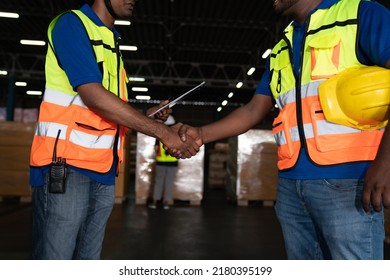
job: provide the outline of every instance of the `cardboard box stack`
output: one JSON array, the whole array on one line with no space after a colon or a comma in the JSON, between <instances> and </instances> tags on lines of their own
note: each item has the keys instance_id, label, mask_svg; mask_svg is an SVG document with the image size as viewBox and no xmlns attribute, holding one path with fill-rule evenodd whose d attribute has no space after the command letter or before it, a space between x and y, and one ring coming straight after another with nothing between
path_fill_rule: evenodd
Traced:
<instances>
[{"instance_id":1,"label":"cardboard box stack","mask_svg":"<svg viewBox=\"0 0 390 280\"><path fill-rule=\"evenodd\" d=\"M228 182L227 185L227 198L237 201L238 205L247 205L251 201L261 201L265 204L272 204L276 199L277 171L277 147L271 130L260 130L254 129L236 137L231 138L229 141L230 152L227 165Z\"/></svg>"},{"instance_id":2,"label":"cardboard box stack","mask_svg":"<svg viewBox=\"0 0 390 280\"><path fill-rule=\"evenodd\" d=\"M21 200L30 200L31 196L29 181L29 165L30 151L33 137L35 130L35 123L27 123L7 121L0 121L0 197L13 196L21 197Z\"/></svg>"},{"instance_id":3,"label":"cardboard box stack","mask_svg":"<svg viewBox=\"0 0 390 280\"><path fill-rule=\"evenodd\" d=\"M116 178L115 187L115 202L117 203L121 203L125 201L127 197L130 177L131 155L131 143L132 141L131 132L130 129L127 133L125 140L124 151L123 163L120 166L118 177Z\"/></svg>"},{"instance_id":4,"label":"cardboard box stack","mask_svg":"<svg viewBox=\"0 0 390 280\"><path fill-rule=\"evenodd\" d=\"M213 149L208 150L209 155L208 178L208 188L225 188L227 174L226 165L227 160L228 156L228 152L229 148L228 143L216 143Z\"/></svg>"}]
</instances>

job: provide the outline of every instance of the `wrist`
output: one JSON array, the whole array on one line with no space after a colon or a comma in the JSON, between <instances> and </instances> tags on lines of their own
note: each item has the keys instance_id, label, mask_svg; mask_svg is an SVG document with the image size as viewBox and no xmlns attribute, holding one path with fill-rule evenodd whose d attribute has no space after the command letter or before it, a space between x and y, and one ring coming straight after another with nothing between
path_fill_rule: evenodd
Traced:
<instances>
[{"instance_id":1,"label":"wrist","mask_svg":"<svg viewBox=\"0 0 390 280\"><path fill-rule=\"evenodd\" d=\"M164 144L167 144L167 141L168 143L171 136L171 132L169 127L161 123L156 122L159 124L157 124L159 128L158 131L159 131L157 136L156 134L156 138L161 142Z\"/></svg>"},{"instance_id":2,"label":"wrist","mask_svg":"<svg viewBox=\"0 0 390 280\"><path fill-rule=\"evenodd\" d=\"M202 127L199 127L199 137L202 145L205 144L203 133L203 131Z\"/></svg>"}]
</instances>

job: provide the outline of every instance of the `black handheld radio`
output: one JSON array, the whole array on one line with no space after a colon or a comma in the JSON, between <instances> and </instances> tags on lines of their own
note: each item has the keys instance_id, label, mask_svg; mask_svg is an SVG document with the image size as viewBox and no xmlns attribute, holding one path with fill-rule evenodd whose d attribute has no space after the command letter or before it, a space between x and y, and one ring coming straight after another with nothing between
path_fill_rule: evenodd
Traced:
<instances>
[{"instance_id":1,"label":"black handheld radio","mask_svg":"<svg viewBox=\"0 0 390 280\"><path fill-rule=\"evenodd\" d=\"M57 158L57 144L61 131L62 130L59 130L57 136L54 146L52 161L51 165L50 166L49 187L49 192L52 193L65 193L65 182L67 174L67 168L66 159L61 157Z\"/></svg>"}]
</instances>

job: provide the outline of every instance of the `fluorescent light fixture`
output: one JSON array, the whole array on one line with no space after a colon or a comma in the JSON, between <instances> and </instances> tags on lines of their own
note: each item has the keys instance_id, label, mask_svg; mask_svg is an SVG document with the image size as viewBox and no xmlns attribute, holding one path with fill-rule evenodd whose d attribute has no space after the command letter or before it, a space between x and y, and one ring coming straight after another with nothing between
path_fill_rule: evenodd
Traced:
<instances>
[{"instance_id":1,"label":"fluorescent light fixture","mask_svg":"<svg viewBox=\"0 0 390 280\"><path fill-rule=\"evenodd\" d=\"M244 85L243 84L242 82L238 82L236 85L236 88L240 88Z\"/></svg>"},{"instance_id":2,"label":"fluorescent light fixture","mask_svg":"<svg viewBox=\"0 0 390 280\"><path fill-rule=\"evenodd\" d=\"M128 77L129 81L140 82L144 82L145 80L145 78L141 77Z\"/></svg>"},{"instance_id":3,"label":"fluorescent light fixture","mask_svg":"<svg viewBox=\"0 0 390 280\"><path fill-rule=\"evenodd\" d=\"M222 104L221 102L222 106L226 106L228 102L227 100L223 100Z\"/></svg>"},{"instance_id":4,"label":"fluorescent light fixture","mask_svg":"<svg viewBox=\"0 0 390 280\"><path fill-rule=\"evenodd\" d=\"M247 74L248 76L252 75L255 71L256 70L255 67L251 67L248 71Z\"/></svg>"},{"instance_id":5,"label":"fluorescent light fixture","mask_svg":"<svg viewBox=\"0 0 390 280\"><path fill-rule=\"evenodd\" d=\"M127 26L131 25L131 22L126 20L115 20L114 24L117 25L123 25Z\"/></svg>"},{"instance_id":6,"label":"fluorescent light fixture","mask_svg":"<svg viewBox=\"0 0 390 280\"><path fill-rule=\"evenodd\" d=\"M15 13L7 12L0 12L0 17L9 18L19 18L19 14Z\"/></svg>"},{"instance_id":7,"label":"fluorescent light fixture","mask_svg":"<svg viewBox=\"0 0 390 280\"><path fill-rule=\"evenodd\" d=\"M15 86L23 87L27 86L27 83L25 82L15 82Z\"/></svg>"},{"instance_id":8,"label":"fluorescent light fixture","mask_svg":"<svg viewBox=\"0 0 390 280\"><path fill-rule=\"evenodd\" d=\"M8 74L9 73L5 70L0 70L0 75L4 75L4 76Z\"/></svg>"},{"instance_id":9,"label":"fluorescent light fixture","mask_svg":"<svg viewBox=\"0 0 390 280\"><path fill-rule=\"evenodd\" d=\"M132 91L141 92L147 92L148 90L148 88L144 87L132 87Z\"/></svg>"},{"instance_id":10,"label":"fluorescent light fixture","mask_svg":"<svg viewBox=\"0 0 390 280\"><path fill-rule=\"evenodd\" d=\"M218 107L217 110L219 113L222 109L222 107Z\"/></svg>"},{"instance_id":11,"label":"fluorescent light fixture","mask_svg":"<svg viewBox=\"0 0 390 280\"><path fill-rule=\"evenodd\" d=\"M229 98L233 97L234 93L232 92L231 91L228 95L228 99Z\"/></svg>"},{"instance_id":12,"label":"fluorescent light fixture","mask_svg":"<svg viewBox=\"0 0 390 280\"><path fill-rule=\"evenodd\" d=\"M28 95L42 95L42 91L39 91L29 90L25 93Z\"/></svg>"},{"instance_id":13,"label":"fluorescent light fixture","mask_svg":"<svg viewBox=\"0 0 390 280\"><path fill-rule=\"evenodd\" d=\"M136 95L135 99L136 98L138 100L149 100L152 98L150 96L144 95Z\"/></svg>"},{"instance_id":14,"label":"fluorescent light fixture","mask_svg":"<svg viewBox=\"0 0 390 280\"><path fill-rule=\"evenodd\" d=\"M138 48L135 46L124 45L120 45L119 48L120 50L127 51L137 51Z\"/></svg>"},{"instance_id":15,"label":"fluorescent light fixture","mask_svg":"<svg viewBox=\"0 0 390 280\"><path fill-rule=\"evenodd\" d=\"M28 45L43 46L46 44L44 41L36 40L28 40L22 39L24 40L20 40L20 43L24 45Z\"/></svg>"},{"instance_id":16,"label":"fluorescent light fixture","mask_svg":"<svg viewBox=\"0 0 390 280\"><path fill-rule=\"evenodd\" d=\"M268 57L271 52L271 49L268 49L263 53L262 58L264 59Z\"/></svg>"}]
</instances>

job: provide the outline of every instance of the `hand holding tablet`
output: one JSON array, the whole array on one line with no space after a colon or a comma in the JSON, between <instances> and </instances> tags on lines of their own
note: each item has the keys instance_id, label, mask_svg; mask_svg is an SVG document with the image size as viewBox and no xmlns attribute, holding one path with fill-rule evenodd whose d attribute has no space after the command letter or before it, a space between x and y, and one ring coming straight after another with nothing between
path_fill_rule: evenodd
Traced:
<instances>
[{"instance_id":1,"label":"hand holding tablet","mask_svg":"<svg viewBox=\"0 0 390 280\"><path fill-rule=\"evenodd\" d=\"M168 107L170 108L177 104L177 103L181 101L192 92L197 89L203 86L206 82L204 80L203 82L186 92L175 99L171 101L151 114L148 116L151 117L162 110Z\"/></svg>"}]
</instances>

